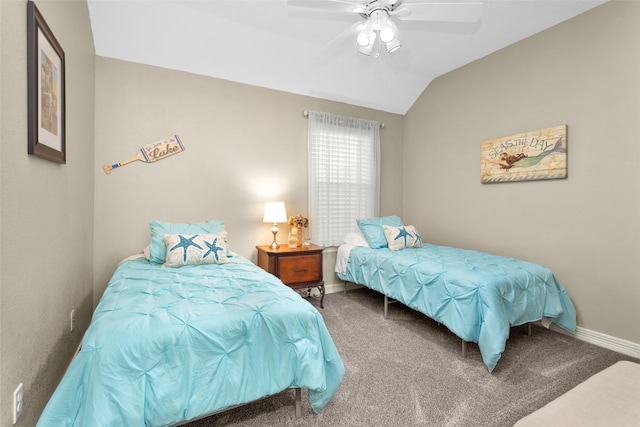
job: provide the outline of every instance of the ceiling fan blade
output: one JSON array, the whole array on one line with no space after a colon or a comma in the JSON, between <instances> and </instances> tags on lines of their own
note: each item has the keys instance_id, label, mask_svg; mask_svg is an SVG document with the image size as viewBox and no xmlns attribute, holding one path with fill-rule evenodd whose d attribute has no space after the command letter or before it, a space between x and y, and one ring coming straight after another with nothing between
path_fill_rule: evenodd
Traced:
<instances>
[{"instance_id":1,"label":"ceiling fan blade","mask_svg":"<svg viewBox=\"0 0 640 427\"><path fill-rule=\"evenodd\" d=\"M461 2L449 3L419 2L413 3L407 2L403 2L401 7L391 13L395 17L401 20L428 21L457 22L462 22L471 23L476 22L481 18L483 11L483 4L479 2Z\"/></svg>"},{"instance_id":2,"label":"ceiling fan blade","mask_svg":"<svg viewBox=\"0 0 640 427\"><path fill-rule=\"evenodd\" d=\"M357 47L355 40L355 36L363 24L363 22L357 22L352 24L331 40L317 52L313 55L312 62L315 64L325 64L334 59L338 55L348 51L344 47L349 44L352 44L352 49L355 51ZM351 42L347 43L349 39Z\"/></svg>"},{"instance_id":3,"label":"ceiling fan blade","mask_svg":"<svg viewBox=\"0 0 640 427\"><path fill-rule=\"evenodd\" d=\"M357 2L336 0L288 0L287 3L290 6L304 7L336 11L341 12L362 13L367 10L363 4Z\"/></svg>"}]
</instances>

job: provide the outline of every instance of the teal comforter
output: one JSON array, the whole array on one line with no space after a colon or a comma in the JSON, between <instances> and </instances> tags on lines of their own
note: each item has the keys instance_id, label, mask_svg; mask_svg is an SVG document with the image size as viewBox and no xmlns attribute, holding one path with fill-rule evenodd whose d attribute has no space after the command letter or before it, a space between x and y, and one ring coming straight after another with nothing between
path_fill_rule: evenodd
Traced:
<instances>
[{"instance_id":1,"label":"teal comforter","mask_svg":"<svg viewBox=\"0 0 640 427\"><path fill-rule=\"evenodd\" d=\"M258 399L292 387L307 387L309 402L316 412L326 405L338 388L344 375L344 366L319 312L295 292L244 258L235 256L230 263L172 268L162 268L142 258L123 262L112 277L94 313L92 321L82 341L82 349L73 361L42 414L37 426L164 426L195 418L218 410Z\"/></svg>"},{"instance_id":2,"label":"teal comforter","mask_svg":"<svg viewBox=\"0 0 640 427\"><path fill-rule=\"evenodd\" d=\"M511 258L463 249L426 244L421 248L408 248L393 252L387 248L377 249L354 247L350 252L345 273L337 273L342 280L364 285L404 304L443 324L464 341L478 343L484 364L492 372L504 350L510 327L520 325L546 317L567 331L576 331L576 313L568 294L550 270L540 265Z\"/></svg>"}]
</instances>

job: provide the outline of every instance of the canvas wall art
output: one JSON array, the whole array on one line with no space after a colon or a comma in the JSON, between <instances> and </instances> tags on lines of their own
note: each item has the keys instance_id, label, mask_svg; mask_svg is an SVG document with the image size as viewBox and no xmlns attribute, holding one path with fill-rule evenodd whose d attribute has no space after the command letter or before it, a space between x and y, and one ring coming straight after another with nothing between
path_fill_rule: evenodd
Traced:
<instances>
[{"instance_id":1,"label":"canvas wall art","mask_svg":"<svg viewBox=\"0 0 640 427\"><path fill-rule=\"evenodd\" d=\"M481 183L489 183L567 178L567 125L560 125L545 129L485 140L481 144Z\"/></svg>"}]
</instances>

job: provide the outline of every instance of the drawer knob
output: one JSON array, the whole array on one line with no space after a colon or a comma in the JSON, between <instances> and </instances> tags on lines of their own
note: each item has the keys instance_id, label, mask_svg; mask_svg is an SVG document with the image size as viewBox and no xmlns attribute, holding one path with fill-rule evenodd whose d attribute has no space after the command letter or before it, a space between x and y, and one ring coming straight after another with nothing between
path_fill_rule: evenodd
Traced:
<instances>
[{"instance_id":1,"label":"drawer knob","mask_svg":"<svg viewBox=\"0 0 640 427\"><path fill-rule=\"evenodd\" d=\"M308 271L308 269L294 269L294 273L303 273Z\"/></svg>"}]
</instances>

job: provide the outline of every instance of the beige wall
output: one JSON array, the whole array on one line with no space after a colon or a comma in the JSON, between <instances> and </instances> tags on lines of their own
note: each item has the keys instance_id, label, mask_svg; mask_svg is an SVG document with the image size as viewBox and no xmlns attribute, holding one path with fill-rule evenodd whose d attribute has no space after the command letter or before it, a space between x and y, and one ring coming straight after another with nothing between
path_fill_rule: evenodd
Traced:
<instances>
[{"instance_id":1,"label":"beige wall","mask_svg":"<svg viewBox=\"0 0 640 427\"><path fill-rule=\"evenodd\" d=\"M306 213L306 121L301 111L314 109L384 121L382 136L382 215L396 213L417 226L428 241L485 250L539 262L553 269L574 298L581 327L639 343L640 276L634 265L640 254L640 176L637 165L640 153L632 127L640 115L639 5L629 2L608 4L433 81L406 117L198 76L94 56L86 2L38 0L37 4L65 50L67 70L67 165L61 166L26 155L26 1L0 1L0 425L11 425L11 394L19 382L25 383L25 414L18 425L33 425L61 376L88 324L91 313L119 259L142 249L148 242L148 222L152 219L172 221L226 220L233 249L254 260L254 245L270 242L270 225L260 223L265 200L284 199L289 214ZM569 125L569 176L567 180L480 185L479 144L482 139L556 125ZM154 164L134 163L105 176L100 166L132 157L141 145L177 132L184 138L187 151ZM78 310L76 331L68 332L70 309ZM333 268L333 255L326 256L325 275Z\"/></svg>"},{"instance_id":2,"label":"beige wall","mask_svg":"<svg viewBox=\"0 0 640 427\"><path fill-rule=\"evenodd\" d=\"M640 255L640 151L636 128L640 111L640 3L615 1L596 8L571 20L441 77L431 84L406 115L405 166L403 208L405 220L418 226L426 241L481 250L526 259L550 267L568 290L577 309L578 326L640 344L640 272L637 265ZM480 184L479 152L481 140L544 128L560 124L568 124L568 179L517 183Z\"/></svg>"},{"instance_id":3,"label":"beige wall","mask_svg":"<svg viewBox=\"0 0 640 427\"><path fill-rule=\"evenodd\" d=\"M33 426L62 375L89 322L92 309L93 207L94 60L95 56L87 6L85 1L54 1L38 0L36 4L64 50L66 58L66 83L67 165L60 165L27 155L26 1L0 1L0 92L2 125L0 131L0 228L2 232L0 253L0 426L12 426L12 393L19 383L24 383L24 413L17 426ZM74 307L77 313L75 331L70 333L69 314Z\"/></svg>"},{"instance_id":4,"label":"beige wall","mask_svg":"<svg viewBox=\"0 0 640 427\"><path fill-rule=\"evenodd\" d=\"M187 222L218 219L226 221L231 249L255 261L256 255L255 245L271 243L271 225L262 223L264 203L271 200L284 200L288 215L307 213L307 119L303 117L303 110L318 110L382 121L385 125L381 132L382 182L381 209L383 213L399 212L401 205L402 164L403 116L181 72L100 57L96 61L95 230L95 263L94 302L99 299L118 262L124 257L141 251L149 240L149 221L154 219L175 222ZM101 164L111 164L132 157L141 146L178 132L187 147L184 152L151 164L136 162L115 170L108 176L101 169ZM325 263L325 279L332 281L333 260ZM283 224L278 238L284 244L289 226Z\"/></svg>"}]
</instances>

